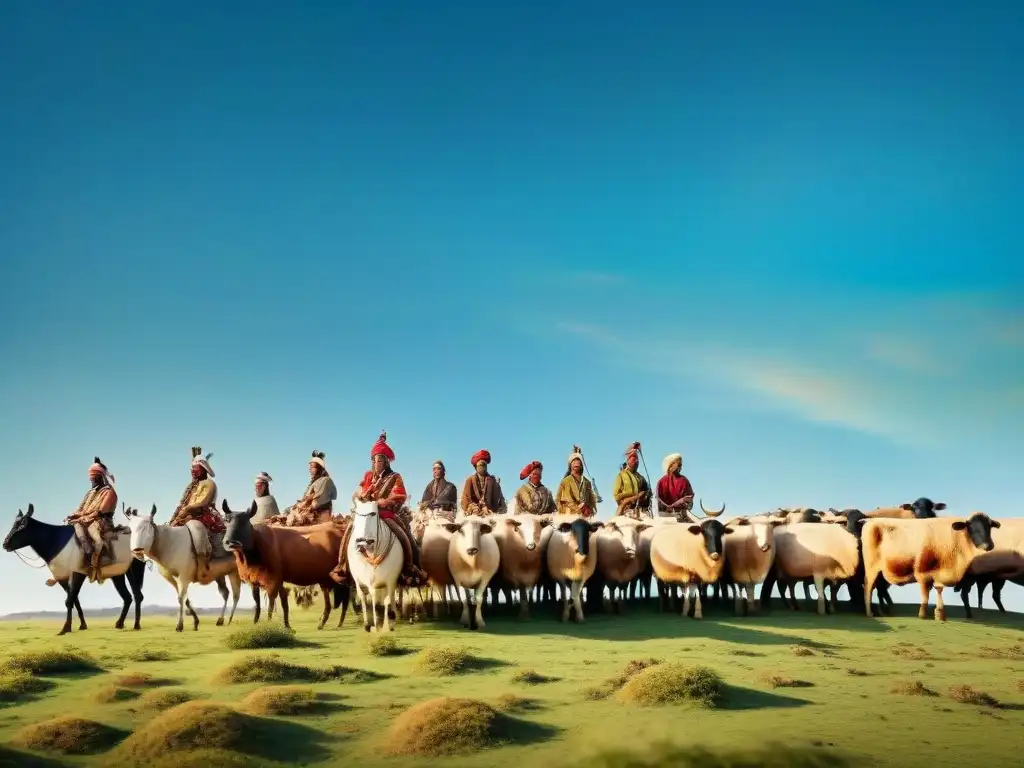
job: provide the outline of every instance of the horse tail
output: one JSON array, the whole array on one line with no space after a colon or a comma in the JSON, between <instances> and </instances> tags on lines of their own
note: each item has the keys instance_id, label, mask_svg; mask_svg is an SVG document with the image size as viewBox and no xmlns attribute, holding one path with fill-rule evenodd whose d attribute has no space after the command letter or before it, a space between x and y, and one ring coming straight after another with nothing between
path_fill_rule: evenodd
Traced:
<instances>
[{"instance_id":1,"label":"horse tail","mask_svg":"<svg viewBox=\"0 0 1024 768\"><path fill-rule=\"evenodd\" d=\"M333 609L342 608L341 622L343 623L348 610L350 599L350 591L348 585L340 585L336 584L333 588Z\"/></svg>"}]
</instances>

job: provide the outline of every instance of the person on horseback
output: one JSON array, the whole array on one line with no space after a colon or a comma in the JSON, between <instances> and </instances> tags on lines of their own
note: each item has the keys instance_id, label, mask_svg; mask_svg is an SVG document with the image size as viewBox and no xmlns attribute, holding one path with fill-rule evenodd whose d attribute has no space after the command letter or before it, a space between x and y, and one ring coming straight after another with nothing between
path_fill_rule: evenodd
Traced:
<instances>
[{"instance_id":1,"label":"person on horseback","mask_svg":"<svg viewBox=\"0 0 1024 768\"><path fill-rule=\"evenodd\" d=\"M556 506L551 491L542 482L543 465L540 461L536 460L526 465L520 472L520 479L526 482L515 492L516 512L540 515L556 513Z\"/></svg>"},{"instance_id":2,"label":"person on horseback","mask_svg":"<svg viewBox=\"0 0 1024 768\"><path fill-rule=\"evenodd\" d=\"M260 472L255 479L255 488L254 499L257 508L256 513L252 520L252 524L268 522L280 514L276 498L270 493L269 486L272 480L268 473Z\"/></svg>"},{"instance_id":3,"label":"person on horseback","mask_svg":"<svg viewBox=\"0 0 1024 768\"><path fill-rule=\"evenodd\" d=\"M200 521L206 530L207 536L192 540L196 548L198 578L203 579L208 578L210 561L215 553L215 534L224 534L225 526L222 516L216 507L218 488L213 478L215 474L209 461L213 454L209 453L203 456L201 447L192 446L191 479L182 495L169 524L174 527L184 526L193 521Z\"/></svg>"},{"instance_id":4,"label":"person on horseback","mask_svg":"<svg viewBox=\"0 0 1024 768\"><path fill-rule=\"evenodd\" d=\"M488 473L488 466L491 462L491 453L482 448L471 457L471 463L475 470L465 481L460 503L463 512L468 515L488 516L492 514L504 514L507 510L506 502L498 479Z\"/></svg>"},{"instance_id":5,"label":"person on horseback","mask_svg":"<svg viewBox=\"0 0 1024 768\"><path fill-rule=\"evenodd\" d=\"M573 446L573 450L568 459L568 468L558 488L556 496L556 503L559 513L587 518L593 517L596 513L597 498L591 481L583 475L583 455L581 449L577 446Z\"/></svg>"},{"instance_id":6,"label":"person on horseback","mask_svg":"<svg viewBox=\"0 0 1024 768\"><path fill-rule=\"evenodd\" d=\"M692 503L694 496L694 491L690 482L687 477L681 474L682 456L677 452L664 457L662 470L666 473L659 479L656 489L658 500L658 511L659 517L675 517L680 518L682 514L692 509Z\"/></svg>"},{"instance_id":7,"label":"person on horseback","mask_svg":"<svg viewBox=\"0 0 1024 768\"><path fill-rule=\"evenodd\" d=\"M455 485L446 479L446 468L440 459L433 463L433 478L424 489L419 506L421 510L453 520L456 511L457 501L457 489Z\"/></svg>"},{"instance_id":8,"label":"person on horseback","mask_svg":"<svg viewBox=\"0 0 1024 768\"><path fill-rule=\"evenodd\" d=\"M353 495L353 501L376 501L380 520L386 524L401 542L404 554L403 569L399 582L404 586L416 586L425 582L426 574L420 569L419 552L414 545L410 522L411 513L405 505L408 497L402 476L390 467L396 455L386 441L387 433L382 432L370 452L372 468L365 473L361 482ZM353 527L350 523L346 529L341 545L338 564L331 573L331 578L339 584L351 583L347 560L347 548Z\"/></svg>"},{"instance_id":9,"label":"person on horseback","mask_svg":"<svg viewBox=\"0 0 1024 768\"><path fill-rule=\"evenodd\" d=\"M337 499L337 487L326 469L325 452L313 450L309 464L310 481L302 497L294 504L285 510L286 519L285 524L289 526L308 526L331 521L333 512L333 501Z\"/></svg>"},{"instance_id":10,"label":"person on horseback","mask_svg":"<svg viewBox=\"0 0 1024 768\"><path fill-rule=\"evenodd\" d=\"M613 485L613 497L617 504L616 514L636 519L643 517L651 517L651 506L652 498L651 489L647 480L638 471L639 464L640 442L632 443L625 453L625 461L622 465Z\"/></svg>"},{"instance_id":11,"label":"person on horseback","mask_svg":"<svg viewBox=\"0 0 1024 768\"><path fill-rule=\"evenodd\" d=\"M114 530L113 516L115 511L118 497L113 485L114 479L99 457L95 457L88 471L88 475L91 485L75 512L64 521L74 527L76 537L83 549L89 565L88 579L93 582L98 580L101 568L101 562L105 549L110 558L114 556L107 544L110 535Z\"/></svg>"}]
</instances>

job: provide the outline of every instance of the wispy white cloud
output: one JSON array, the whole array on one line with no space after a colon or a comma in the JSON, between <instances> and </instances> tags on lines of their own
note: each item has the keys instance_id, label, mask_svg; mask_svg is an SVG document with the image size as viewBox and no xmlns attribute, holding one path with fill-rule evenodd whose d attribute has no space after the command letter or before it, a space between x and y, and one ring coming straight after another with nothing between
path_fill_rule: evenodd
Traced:
<instances>
[{"instance_id":1,"label":"wispy white cloud","mask_svg":"<svg viewBox=\"0 0 1024 768\"><path fill-rule=\"evenodd\" d=\"M558 324L561 332L574 335L609 353L609 362L694 381L702 379L733 393L746 408L753 398L763 408L786 412L806 421L837 426L882 437L904 444L935 444L1007 428L1007 414L1019 413L1021 394L1012 357L1017 351L1000 350L991 330L1007 320L985 312L983 306L960 302L956 316L930 313L921 321L922 306L908 306L870 327L852 332L842 318L807 329L806 333L776 334L776 344L762 342L768 335L763 327L747 327L747 336L757 336L759 343L743 337L743 325L687 322L682 338L664 334L625 336L601 324L577 321ZM771 312L764 312L762 326L771 322Z\"/></svg>"}]
</instances>

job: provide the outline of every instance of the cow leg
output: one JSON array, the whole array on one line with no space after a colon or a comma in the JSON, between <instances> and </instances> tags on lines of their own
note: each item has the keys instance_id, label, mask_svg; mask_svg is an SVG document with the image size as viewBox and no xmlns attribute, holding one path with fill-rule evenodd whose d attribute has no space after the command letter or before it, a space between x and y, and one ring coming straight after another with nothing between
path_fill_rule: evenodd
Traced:
<instances>
[{"instance_id":1,"label":"cow leg","mask_svg":"<svg viewBox=\"0 0 1024 768\"><path fill-rule=\"evenodd\" d=\"M241 580L236 570L228 576L231 585L232 601L233 599L231 610L228 619L228 626L232 623L240 597L241 589Z\"/></svg>"},{"instance_id":2,"label":"cow leg","mask_svg":"<svg viewBox=\"0 0 1024 768\"><path fill-rule=\"evenodd\" d=\"M281 589L280 594L281 609L284 627L288 629L291 629L289 621L289 591L285 589Z\"/></svg>"},{"instance_id":3,"label":"cow leg","mask_svg":"<svg viewBox=\"0 0 1024 768\"><path fill-rule=\"evenodd\" d=\"M185 605L187 600L188 584L188 579L181 577L179 581L175 584L179 602L179 618L176 627L176 632L182 632L184 625ZM196 623L194 629L198 629L198 619L194 619Z\"/></svg>"},{"instance_id":4,"label":"cow leg","mask_svg":"<svg viewBox=\"0 0 1024 768\"><path fill-rule=\"evenodd\" d=\"M921 598L921 603L919 607L918 617L922 619L927 618L927 613L931 588L931 584L925 580L919 582Z\"/></svg>"},{"instance_id":5,"label":"cow leg","mask_svg":"<svg viewBox=\"0 0 1024 768\"><path fill-rule=\"evenodd\" d=\"M999 611L1002 612L1006 612L1001 600L1001 593L1005 583L1005 579L997 579L993 581L993 599L996 604ZM980 607L980 600L979 602L979 609Z\"/></svg>"},{"instance_id":6,"label":"cow leg","mask_svg":"<svg viewBox=\"0 0 1024 768\"><path fill-rule=\"evenodd\" d=\"M962 601L967 619L972 619L973 617L969 598L972 585L971 577L965 576L960 582L959 587ZM980 608L980 599L979 601L979 610Z\"/></svg>"},{"instance_id":7,"label":"cow leg","mask_svg":"<svg viewBox=\"0 0 1024 768\"><path fill-rule=\"evenodd\" d=\"M691 597L691 591L689 583L682 586L683 594L683 601L681 613L680 615L684 617L688 616L690 607Z\"/></svg>"},{"instance_id":8,"label":"cow leg","mask_svg":"<svg viewBox=\"0 0 1024 768\"><path fill-rule=\"evenodd\" d=\"M261 599L260 588L258 584L253 583L251 586L251 592L255 605L253 623L258 623L261 615Z\"/></svg>"},{"instance_id":9,"label":"cow leg","mask_svg":"<svg viewBox=\"0 0 1024 768\"><path fill-rule=\"evenodd\" d=\"M935 619L943 622L947 619L943 596L943 591L944 587L936 583L934 587L936 594L936 606L934 616Z\"/></svg>"},{"instance_id":10,"label":"cow leg","mask_svg":"<svg viewBox=\"0 0 1024 768\"><path fill-rule=\"evenodd\" d=\"M561 597L563 604L563 608L561 616L561 622L567 622L569 618L571 605L571 594L568 585L562 585L565 587L561 590Z\"/></svg>"},{"instance_id":11,"label":"cow leg","mask_svg":"<svg viewBox=\"0 0 1024 768\"><path fill-rule=\"evenodd\" d=\"M525 587L521 586L518 591L519 593L520 606L518 615L520 619L528 619L530 614L529 605L529 590Z\"/></svg>"},{"instance_id":12,"label":"cow leg","mask_svg":"<svg viewBox=\"0 0 1024 768\"><path fill-rule=\"evenodd\" d=\"M66 611L66 621L59 633L58 636L66 634L72 631L72 611L78 599L78 594L86 578L85 574L75 572L71 575L65 601Z\"/></svg>"},{"instance_id":13,"label":"cow leg","mask_svg":"<svg viewBox=\"0 0 1024 768\"><path fill-rule=\"evenodd\" d=\"M585 622L583 604L583 595L584 583L581 581L574 581L569 584L570 596L570 600L574 613L574 620L578 623Z\"/></svg>"},{"instance_id":14,"label":"cow leg","mask_svg":"<svg viewBox=\"0 0 1024 768\"><path fill-rule=\"evenodd\" d=\"M484 592L484 587L480 586L475 591L475 601L474 629L485 629L486 625L483 616L483 610L482 599Z\"/></svg>"},{"instance_id":15,"label":"cow leg","mask_svg":"<svg viewBox=\"0 0 1024 768\"><path fill-rule=\"evenodd\" d=\"M268 622L272 620L277 601L277 592L273 590L269 587L265 586L267 597L267 620Z\"/></svg>"},{"instance_id":16,"label":"cow leg","mask_svg":"<svg viewBox=\"0 0 1024 768\"><path fill-rule=\"evenodd\" d=\"M978 610L982 610L983 606L983 594L987 585L987 581L979 580L977 584L978 597L977 600L977 606Z\"/></svg>"},{"instance_id":17,"label":"cow leg","mask_svg":"<svg viewBox=\"0 0 1024 768\"><path fill-rule=\"evenodd\" d=\"M74 607L77 612L80 622L80 631L88 629L83 612L80 605L76 599ZM69 584L68 579L56 582L61 586L67 597L69 593Z\"/></svg>"},{"instance_id":18,"label":"cow leg","mask_svg":"<svg viewBox=\"0 0 1024 768\"><path fill-rule=\"evenodd\" d=\"M822 575L815 574L814 581L815 590L817 594L817 598L816 602L817 606L817 613L822 616L827 615L826 597L824 585L825 581Z\"/></svg>"},{"instance_id":19,"label":"cow leg","mask_svg":"<svg viewBox=\"0 0 1024 768\"><path fill-rule=\"evenodd\" d=\"M865 613L868 618L873 618L874 616L872 609L872 595L875 581L879 575L879 571L875 570L867 571L866 569L864 583L864 597Z\"/></svg>"},{"instance_id":20,"label":"cow leg","mask_svg":"<svg viewBox=\"0 0 1024 768\"><path fill-rule=\"evenodd\" d=\"M223 626L227 607L227 603L229 596L229 592L224 577L218 577L215 581L218 591L222 598L223 602L221 614L216 622L216 626Z\"/></svg>"},{"instance_id":21,"label":"cow leg","mask_svg":"<svg viewBox=\"0 0 1024 768\"><path fill-rule=\"evenodd\" d=\"M699 589L695 589L694 615L693 616L694 619L702 619L702 603L700 591Z\"/></svg>"}]
</instances>

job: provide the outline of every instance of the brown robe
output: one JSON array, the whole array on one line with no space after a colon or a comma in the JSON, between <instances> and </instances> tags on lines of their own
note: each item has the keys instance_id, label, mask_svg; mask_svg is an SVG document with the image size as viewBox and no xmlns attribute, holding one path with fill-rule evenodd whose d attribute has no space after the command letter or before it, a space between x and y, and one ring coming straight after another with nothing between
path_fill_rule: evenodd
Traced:
<instances>
[{"instance_id":1,"label":"brown robe","mask_svg":"<svg viewBox=\"0 0 1024 768\"><path fill-rule=\"evenodd\" d=\"M482 508L486 508L486 513L496 514L502 514L506 512L506 502L500 485L495 477L489 474L482 477L475 473L466 478L460 502L461 509L467 514L485 514Z\"/></svg>"}]
</instances>

